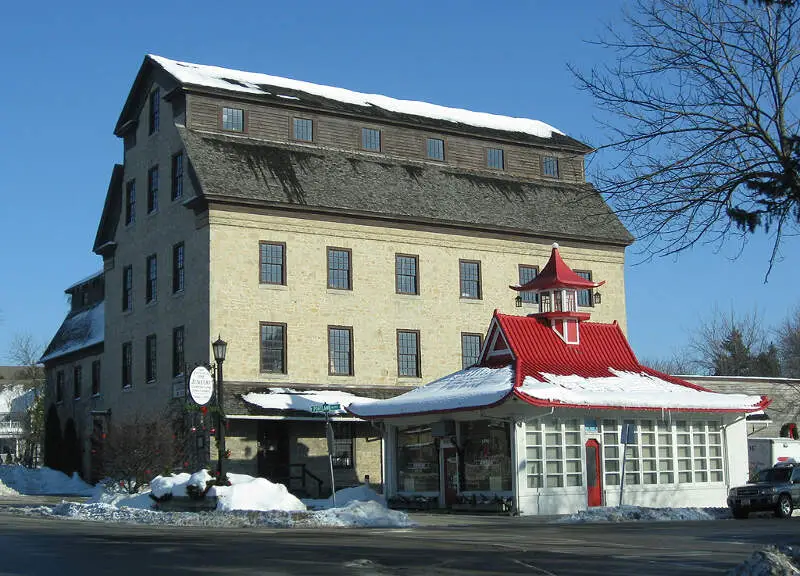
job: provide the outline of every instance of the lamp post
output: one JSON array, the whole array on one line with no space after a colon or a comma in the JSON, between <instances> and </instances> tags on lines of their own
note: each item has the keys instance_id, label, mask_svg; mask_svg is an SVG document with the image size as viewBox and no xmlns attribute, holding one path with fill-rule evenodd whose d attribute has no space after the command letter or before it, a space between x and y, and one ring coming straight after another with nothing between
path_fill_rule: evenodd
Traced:
<instances>
[{"instance_id":1,"label":"lamp post","mask_svg":"<svg viewBox=\"0 0 800 576\"><path fill-rule=\"evenodd\" d=\"M224 468L224 461L226 452L225 439L225 420L223 400L223 363L226 357L227 343L218 336L218 339L212 343L213 352L216 363L216 369L217 383L216 396L218 412L217 413L217 442L218 452L217 485L228 485L229 484Z\"/></svg>"}]
</instances>

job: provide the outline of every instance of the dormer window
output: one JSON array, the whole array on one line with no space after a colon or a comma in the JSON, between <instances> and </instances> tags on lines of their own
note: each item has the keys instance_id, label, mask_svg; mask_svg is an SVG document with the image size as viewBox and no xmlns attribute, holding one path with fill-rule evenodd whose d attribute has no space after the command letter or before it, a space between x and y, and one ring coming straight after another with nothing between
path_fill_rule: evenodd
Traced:
<instances>
[{"instance_id":1,"label":"dormer window","mask_svg":"<svg viewBox=\"0 0 800 576\"><path fill-rule=\"evenodd\" d=\"M149 104L149 134L153 134L159 131L160 115L160 91L157 87L150 95Z\"/></svg>"},{"instance_id":2,"label":"dormer window","mask_svg":"<svg viewBox=\"0 0 800 576\"><path fill-rule=\"evenodd\" d=\"M555 178L559 178L559 172L558 159L553 156L545 156L542 160L542 171L543 175L548 177Z\"/></svg>"},{"instance_id":3,"label":"dormer window","mask_svg":"<svg viewBox=\"0 0 800 576\"><path fill-rule=\"evenodd\" d=\"M244 111L241 109L222 107L222 126L223 130L242 132L244 131Z\"/></svg>"}]
</instances>

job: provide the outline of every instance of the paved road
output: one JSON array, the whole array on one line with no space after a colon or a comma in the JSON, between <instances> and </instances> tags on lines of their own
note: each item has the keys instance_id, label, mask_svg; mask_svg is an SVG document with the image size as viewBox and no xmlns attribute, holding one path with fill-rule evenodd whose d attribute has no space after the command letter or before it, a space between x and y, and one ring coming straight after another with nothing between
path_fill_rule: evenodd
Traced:
<instances>
[{"instance_id":1,"label":"paved road","mask_svg":"<svg viewBox=\"0 0 800 576\"><path fill-rule=\"evenodd\" d=\"M571 525L548 524L539 519L494 517L415 516L422 526L411 529L219 529L110 524L57 519L39 519L11 515L0 506L0 576L23 575L195 575L199 574L274 575L282 574L376 576L471 575L529 574L542 576L675 574L688 575L723 574L761 545L772 543L800 544L800 518L782 521L759 517L744 521L684 522Z\"/></svg>"}]
</instances>

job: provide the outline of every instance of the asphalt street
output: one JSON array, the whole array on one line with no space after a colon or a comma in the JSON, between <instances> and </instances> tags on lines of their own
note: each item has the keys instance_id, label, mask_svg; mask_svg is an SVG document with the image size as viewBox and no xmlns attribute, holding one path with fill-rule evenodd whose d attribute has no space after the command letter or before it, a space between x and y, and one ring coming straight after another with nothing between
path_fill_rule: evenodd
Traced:
<instances>
[{"instance_id":1,"label":"asphalt street","mask_svg":"<svg viewBox=\"0 0 800 576\"><path fill-rule=\"evenodd\" d=\"M420 526L408 529L236 529L154 526L22 517L0 506L0 576L23 575L132 575L141 576L197 574L280 575L284 574L377 576L404 575L489 575L510 574L563 575L722 574L745 559L753 550L767 544L800 544L800 519L751 518L745 521L717 521L562 525L535 518L421 515L412 516Z\"/></svg>"}]
</instances>

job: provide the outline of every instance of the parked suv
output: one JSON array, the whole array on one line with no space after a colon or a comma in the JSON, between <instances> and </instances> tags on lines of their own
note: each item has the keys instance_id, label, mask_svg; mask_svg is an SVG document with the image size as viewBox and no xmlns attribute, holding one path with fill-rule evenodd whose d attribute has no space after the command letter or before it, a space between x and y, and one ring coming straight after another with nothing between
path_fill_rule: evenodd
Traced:
<instances>
[{"instance_id":1,"label":"parked suv","mask_svg":"<svg viewBox=\"0 0 800 576\"><path fill-rule=\"evenodd\" d=\"M727 500L727 504L735 518L745 519L750 512L767 511L774 511L775 516L782 518L790 518L794 509L800 502L800 463L782 463L760 471L753 477L747 485L730 489Z\"/></svg>"}]
</instances>

